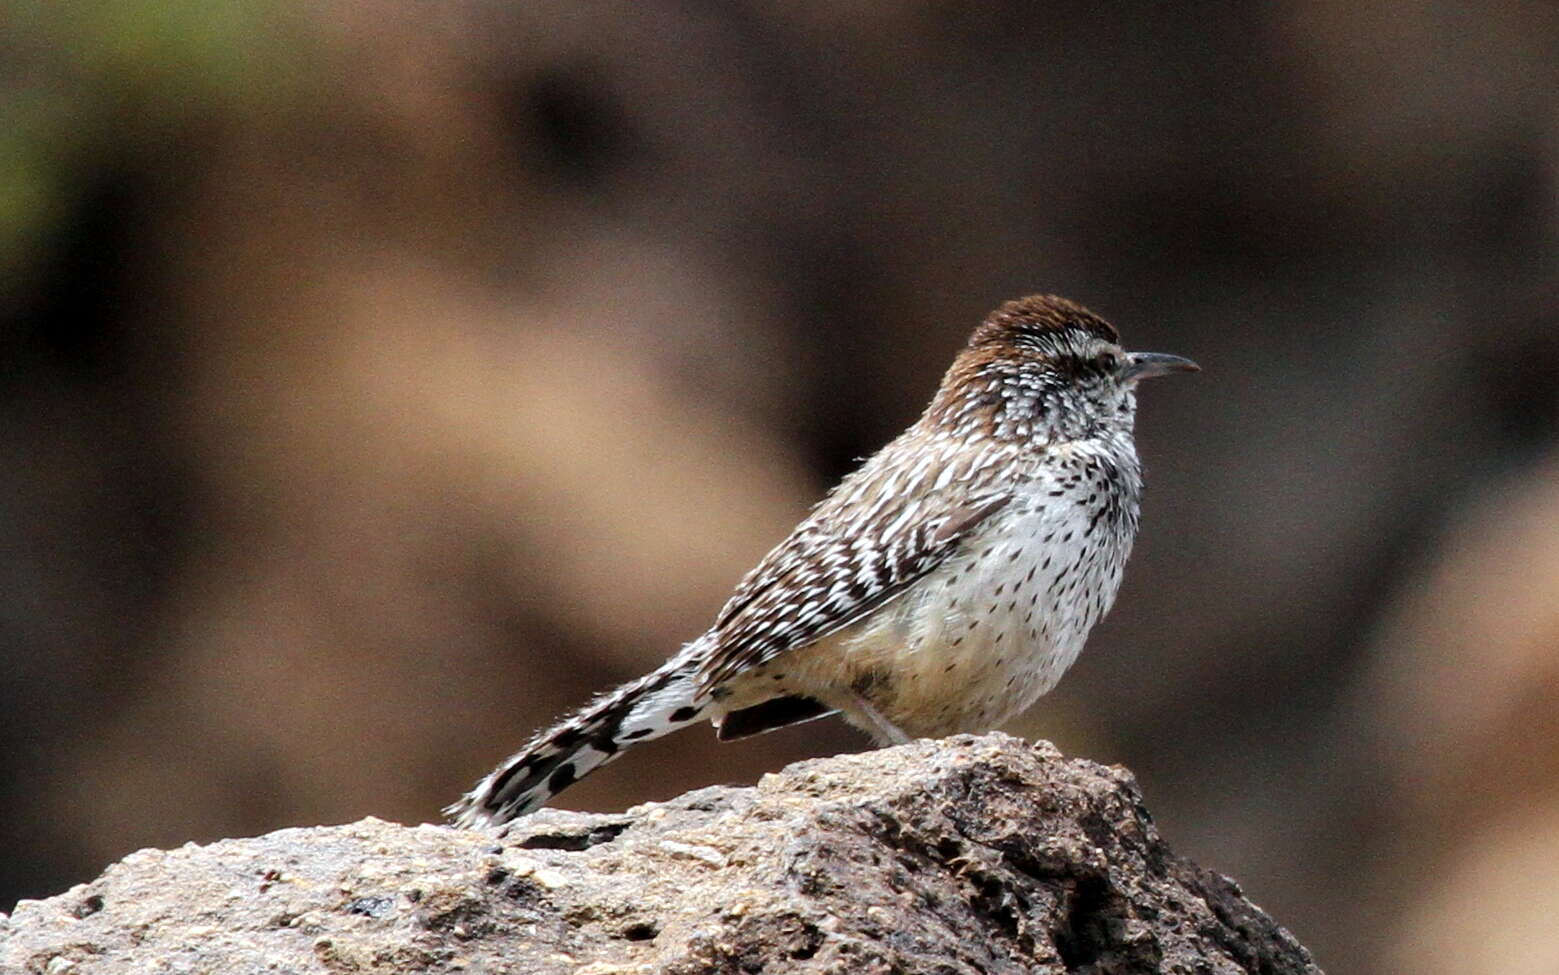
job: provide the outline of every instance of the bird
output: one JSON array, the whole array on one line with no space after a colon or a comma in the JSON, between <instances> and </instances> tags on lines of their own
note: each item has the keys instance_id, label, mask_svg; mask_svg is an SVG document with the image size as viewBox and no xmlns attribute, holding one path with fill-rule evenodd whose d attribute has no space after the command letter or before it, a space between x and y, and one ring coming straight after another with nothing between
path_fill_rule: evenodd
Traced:
<instances>
[{"instance_id":1,"label":"bird","mask_svg":"<svg viewBox=\"0 0 1559 975\"><path fill-rule=\"evenodd\" d=\"M709 629L652 672L611 691L538 734L445 811L458 828L498 828L541 807L573 783L641 743L707 718L724 742L838 713L882 746L993 729L1023 711L1057 684L1115 598L1138 528L1143 478L1134 438L1137 384L1143 379L1200 368L1183 356L1124 351L1114 326L1079 304L1055 295L1033 295L1002 303L975 328L920 418L846 477L740 581Z\"/></svg>"}]
</instances>

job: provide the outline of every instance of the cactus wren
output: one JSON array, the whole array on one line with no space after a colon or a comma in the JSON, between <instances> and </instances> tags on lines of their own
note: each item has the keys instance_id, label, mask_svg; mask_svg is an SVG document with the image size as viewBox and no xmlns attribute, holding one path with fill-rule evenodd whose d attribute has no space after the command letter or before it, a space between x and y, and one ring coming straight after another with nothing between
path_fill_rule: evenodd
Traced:
<instances>
[{"instance_id":1,"label":"cactus wren","mask_svg":"<svg viewBox=\"0 0 1559 975\"><path fill-rule=\"evenodd\" d=\"M838 712L882 744L993 728L1016 715L1053 687L1078 655L1090 630L1112 605L1138 524L1141 471L1133 440L1136 383L1145 378L1198 367L1180 356L1122 351L1114 327L1075 303L1053 296L1033 296L1005 303L976 328L920 419L846 478L743 579L709 630L655 671L606 695L536 736L447 811L460 826L498 825L527 813L632 745L708 717L727 741Z\"/></svg>"}]
</instances>

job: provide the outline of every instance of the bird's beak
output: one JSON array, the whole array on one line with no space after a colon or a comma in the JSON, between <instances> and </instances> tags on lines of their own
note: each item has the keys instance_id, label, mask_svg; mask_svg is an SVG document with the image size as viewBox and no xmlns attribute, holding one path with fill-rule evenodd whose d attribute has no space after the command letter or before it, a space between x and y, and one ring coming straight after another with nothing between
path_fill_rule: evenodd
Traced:
<instances>
[{"instance_id":1,"label":"bird's beak","mask_svg":"<svg viewBox=\"0 0 1559 975\"><path fill-rule=\"evenodd\" d=\"M1196 372L1201 368L1194 362L1186 358L1170 354L1150 353L1133 353L1127 356L1127 364L1122 373L1122 378L1131 381L1160 376L1178 372Z\"/></svg>"}]
</instances>

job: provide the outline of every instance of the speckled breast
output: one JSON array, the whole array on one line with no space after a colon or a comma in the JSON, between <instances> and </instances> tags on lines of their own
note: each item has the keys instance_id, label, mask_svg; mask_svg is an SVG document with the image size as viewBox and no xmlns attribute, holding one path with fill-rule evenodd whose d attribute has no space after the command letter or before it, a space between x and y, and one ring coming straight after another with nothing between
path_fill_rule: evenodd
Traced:
<instances>
[{"instance_id":1,"label":"speckled breast","mask_svg":"<svg viewBox=\"0 0 1559 975\"><path fill-rule=\"evenodd\" d=\"M898 600L829 641L845 652L829 667L845 667L850 684L902 730L914 736L935 736L994 728L1022 711L1054 686L1077 657L1090 631L1113 603L1136 530L1141 482L1134 454L1104 445L1072 444L1060 449L1008 508L962 545L959 552Z\"/></svg>"}]
</instances>

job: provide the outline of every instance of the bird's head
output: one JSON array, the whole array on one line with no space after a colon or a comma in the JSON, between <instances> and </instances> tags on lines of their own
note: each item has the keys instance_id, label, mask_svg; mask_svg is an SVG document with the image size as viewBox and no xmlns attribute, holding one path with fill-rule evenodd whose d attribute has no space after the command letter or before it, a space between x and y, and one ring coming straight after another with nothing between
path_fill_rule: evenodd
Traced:
<instances>
[{"instance_id":1,"label":"bird's head","mask_svg":"<svg viewBox=\"0 0 1559 975\"><path fill-rule=\"evenodd\" d=\"M1035 295L1007 302L987 316L949 370L926 417L934 422L964 434L983 434L1000 439L1062 441L1130 432L1134 423L1136 386L1142 379L1200 368L1190 360L1173 355L1124 351L1114 326L1076 303L1053 295Z\"/></svg>"}]
</instances>

